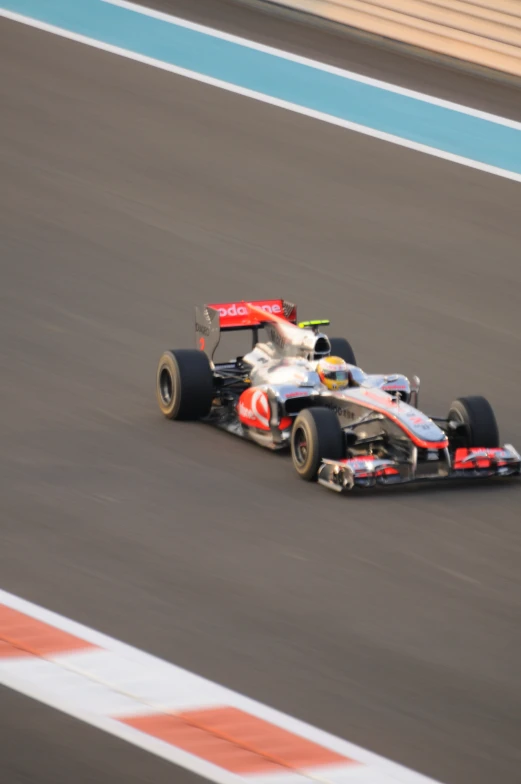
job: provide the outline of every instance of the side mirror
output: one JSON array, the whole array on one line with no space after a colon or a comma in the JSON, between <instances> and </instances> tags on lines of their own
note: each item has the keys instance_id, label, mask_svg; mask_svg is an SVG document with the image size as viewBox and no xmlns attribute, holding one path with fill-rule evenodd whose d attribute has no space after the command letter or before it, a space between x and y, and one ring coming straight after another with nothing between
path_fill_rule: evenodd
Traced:
<instances>
[{"instance_id":1,"label":"side mirror","mask_svg":"<svg viewBox=\"0 0 521 784\"><path fill-rule=\"evenodd\" d=\"M410 399L410 403L414 408L418 408L419 393L420 387L420 378L416 375L412 377L410 386L411 388Z\"/></svg>"}]
</instances>

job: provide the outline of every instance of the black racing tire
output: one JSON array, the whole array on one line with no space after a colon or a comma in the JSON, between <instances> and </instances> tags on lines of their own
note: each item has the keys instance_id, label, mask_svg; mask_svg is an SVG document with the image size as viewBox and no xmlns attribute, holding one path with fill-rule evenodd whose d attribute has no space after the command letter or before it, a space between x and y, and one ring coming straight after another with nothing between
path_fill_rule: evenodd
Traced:
<instances>
[{"instance_id":1,"label":"black racing tire","mask_svg":"<svg viewBox=\"0 0 521 784\"><path fill-rule=\"evenodd\" d=\"M357 365L355 354L353 349L349 342L345 338L339 337L333 337L329 339L331 347L331 356L335 356L339 357L349 364Z\"/></svg>"},{"instance_id":2,"label":"black racing tire","mask_svg":"<svg viewBox=\"0 0 521 784\"><path fill-rule=\"evenodd\" d=\"M323 458L336 459L342 459L345 455L345 446L343 432L337 415L333 410L323 407L304 409L296 418L291 432L291 454L294 467L301 478L307 481L315 481Z\"/></svg>"},{"instance_id":3,"label":"black racing tire","mask_svg":"<svg viewBox=\"0 0 521 784\"><path fill-rule=\"evenodd\" d=\"M462 445L468 448L476 447L495 448L500 446L498 425L492 408L487 399L481 396L468 396L459 398L452 403L449 412L448 419L459 422L465 426Z\"/></svg>"},{"instance_id":4,"label":"black racing tire","mask_svg":"<svg viewBox=\"0 0 521 784\"><path fill-rule=\"evenodd\" d=\"M160 410L167 419L193 421L206 417L210 412L214 393L213 375L207 355L200 350L192 349L179 349L164 352L159 362L156 379L156 394Z\"/></svg>"}]
</instances>

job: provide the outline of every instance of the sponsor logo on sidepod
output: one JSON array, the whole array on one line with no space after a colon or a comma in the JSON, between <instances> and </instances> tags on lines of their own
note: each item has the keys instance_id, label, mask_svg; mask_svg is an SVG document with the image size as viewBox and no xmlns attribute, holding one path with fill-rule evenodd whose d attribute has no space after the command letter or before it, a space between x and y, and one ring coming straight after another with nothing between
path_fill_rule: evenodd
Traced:
<instances>
[{"instance_id":1,"label":"sponsor logo on sidepod","mask_svg":"<svg viewBox=\"0 0 521 784\"><path fill-rule=\"evenodd\" d=\"M269 421L270 412L268 399L266 394L263 390L255 389L247 389L241 396L237 408L239 418L245 424L254 427L268 430L270 426Z\"/></svg>"}]
</instances>

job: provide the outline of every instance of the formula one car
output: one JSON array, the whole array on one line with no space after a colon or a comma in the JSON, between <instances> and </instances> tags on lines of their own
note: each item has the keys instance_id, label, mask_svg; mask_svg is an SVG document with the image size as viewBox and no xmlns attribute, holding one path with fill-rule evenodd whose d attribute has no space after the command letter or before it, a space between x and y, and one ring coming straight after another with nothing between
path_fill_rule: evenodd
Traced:
<instances>
[{"instance_id":1,"label":"formula one car","mask_svg":"<svg viewBox=\"0 0 521 784\"><path fill-rule=\"evenodd\" d=\"M446 418L430 417L418 410L419 378L400 375L368 375L358 366L352 346L346 339L329 337L320 330L329 320L297 322L297 306L281 299L211 304L196 307L195 326L197 348L166 351L159 361L156 389L159 407L165 418L177 420L201 420L270 449L290 449L295 471L305 480L315 481L338 492L358 487L458 478L507 477L521 474L521 456L510 443L500 447L497 423L491 405L482 396L460 397L452 403ZM247 329L253 334L250 352L226 362L214 363L214 355L222 333Z\"/></svg>"}]
</instances>

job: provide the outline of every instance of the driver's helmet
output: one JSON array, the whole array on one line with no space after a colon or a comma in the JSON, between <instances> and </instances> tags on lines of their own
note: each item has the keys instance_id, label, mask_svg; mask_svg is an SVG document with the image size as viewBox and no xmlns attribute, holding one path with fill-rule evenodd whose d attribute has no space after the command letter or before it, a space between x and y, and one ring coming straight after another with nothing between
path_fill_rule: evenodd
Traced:
<instances>
[{"instance_id":1,"label":"driver's helmet","mask_svg":"<svg viewBox=\"0 0 521 784\"><path fill-rule=\"evenodd\" d=\"M327 356L319 361L316 369L321 381L328 389L333 390L344 389L349 385L350 379L349 366L344 360L339 357L333 356Z\"/></svg>"}]
</instances>

